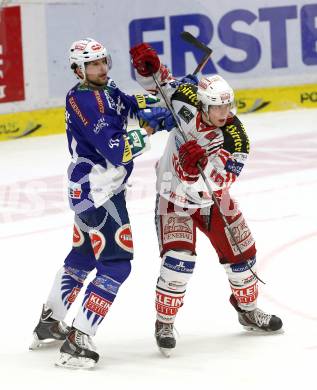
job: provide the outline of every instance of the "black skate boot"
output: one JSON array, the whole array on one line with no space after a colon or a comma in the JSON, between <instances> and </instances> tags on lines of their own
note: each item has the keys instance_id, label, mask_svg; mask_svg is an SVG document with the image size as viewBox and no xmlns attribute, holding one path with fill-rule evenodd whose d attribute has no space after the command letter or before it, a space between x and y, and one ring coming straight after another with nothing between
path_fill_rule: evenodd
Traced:
<instances>
[{"instance_id":1,"label":"black skate boot","mask_svg":"<svg viewBox=\"0 0 317 390\"><path fill-rule=\"evenodd\" d=\"M241 309L238 305L234 295L231 295L230 302L238 313L238 319L240 323L245 329L249 330L258 331L275 332L281 329L283 325L282 320L278 317L274 315L268 314L257 308L251 311L245 311Z\"/></svg>"},{"instance_id":2,"label":"black skate boot","mask_svg":"<svg viewBox=\"0 0 317 390\"><path fill-rule=\"evenodd\" d=\"M155 335L156 341L160 351L164 356L169 357L173 349L175 348L176 344L176 340L174 334L174 329L173 324L165 323L161 322L157 320L155 324Z\"/></svg>"},{"instance_id":3,"label":"black skate boot","mask_svg":"<svg viewBox=\"0 0 317 390\"><path fill-rule=\"evenodd\" d=\"M68 333L69 333L70 329L65 323L51 318L53 313L51 309L44 304L39 322L33 332L34 339L32 343L28 349L33 350L45 345L50 345L57 341L61 341L65 340Z\"/></svg>"},{"instance_id":4,"label":"black skate boot","mask_svg":"<svg viewBox=\"0 0 317 390\"><path fill-rule=\"evenodd\" d=\"M94 345L90 336L73 327L72 327L67 337L60 350L61 354L59 360L55 363L57 366L69 368L76 369L82 368L87 369L93 368L99 360L99 354L95 351L96 349L95 345Z\"/></svg>"}]
</instances>

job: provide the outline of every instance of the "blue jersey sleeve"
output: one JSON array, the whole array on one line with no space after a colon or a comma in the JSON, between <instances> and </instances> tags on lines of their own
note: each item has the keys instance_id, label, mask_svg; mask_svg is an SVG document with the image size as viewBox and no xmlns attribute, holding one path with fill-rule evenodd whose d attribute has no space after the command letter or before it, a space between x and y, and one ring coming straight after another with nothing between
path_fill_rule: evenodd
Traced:
<instances>
[{"instance_id":1,"label":"blue jersey sleeve","mask_svg":"<svg viewBox=\"0 0 317 390\"><path fill-rule=\"evenodd\" d=\"M132 159L132 154L124 124L126 119L119 115L115 110L111 109L100 100L96 99L97 94L92 91L84 91L86 92L75 93L68 95L66 101L66 109L69 114L69 120L72 131L80 133L81 138L87 143L92 146L105 158L111 162L115 166L128 164Z\"/></svg>"}]
</instances>

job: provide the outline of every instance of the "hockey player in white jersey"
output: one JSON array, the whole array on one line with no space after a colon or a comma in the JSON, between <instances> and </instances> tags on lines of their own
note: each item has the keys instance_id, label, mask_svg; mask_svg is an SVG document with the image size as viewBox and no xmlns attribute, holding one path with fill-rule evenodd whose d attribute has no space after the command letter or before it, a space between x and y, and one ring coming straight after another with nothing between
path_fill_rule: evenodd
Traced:
<instances>
[{"instance_id":1,"label":"hockey player in white jersey","mask_svg":"<svg viewBox=\"0 0 317 390\"><path fill-rule=\"evenodd\" d=\"M187 285L194 270L196 259L196 232L197 228L207 236L217 253L220 262L226 271L232 292L229 300L237 312L239 323L249 330L275 332L282 328L282 320L278 317L264 312L257 307L258 281L256 274L256 252L255 243L250 230L241 212L230 197L228 190L238 178L247 160L249 152L249 140L243 125L233 112L234 98L234 91L221 76L202 77L198 85L191 83L179 83L161 63L155 51L147 44L143 43L131 49L132 62L137 72L137 80L144 88L153 93L159 92L152 76L154 74L166 97L172 105L188 140L185 144L182 136L176 126L171 132L164 152L157 165L157 189L156 224L162 262L159 276L156 287L156 314L155 335L158 346L165 355L169 356L176 344L174 333L174 323L178 310L182 307ZM198 162L202 168L221 206L221 212L215 205L199 172ZM235 244L224 223L223 217L225 217L235 238ZM144 112L144 120L152 121L151 109Z\"/></svg>"}]
</instances>

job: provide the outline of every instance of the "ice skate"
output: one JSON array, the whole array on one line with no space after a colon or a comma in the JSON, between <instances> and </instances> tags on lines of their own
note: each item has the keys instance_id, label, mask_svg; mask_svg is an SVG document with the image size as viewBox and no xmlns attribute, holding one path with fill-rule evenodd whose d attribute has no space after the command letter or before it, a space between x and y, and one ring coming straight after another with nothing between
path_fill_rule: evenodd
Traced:
<instances>
[{"instance_id":1,"label":"ice skate","mask_svg":"<svg viewBox=\"0 0 317 390\"><path fill-rule=\"evenodd\" d=\"M263 332L275 332L280 331L283 325L282 320L278 317L274 315L268 314L261 310L257 308L251 311L245 311L240 308L239 307L236 300L232 294L229 300L234 307L238 313L238 319L241 325L247 330Z\"/></svg>"},{"instance_id":2,"label":"ice skate","mask_svg":"<svg viewBox=\"0 0 317 390\"><path fill-rule=\"evenodd\" d=\"M166 357L170 357L171 354L176 345L176 342L174 334L173 324L165 323L161 322L157 320L155 324L155 335L157 344L161 353Z\"/></svg>"},{"instance_id":3,"label":"ice skate","mask_svg":"<svg viewBox=\"0 0 317 390\"><path fill-rule=\"evenodd\" d=\"M70 329L65 323L51 318L53 313L51 309L44 304L39 322L35 329L33 333L33 341L28 349L33 350L37 349L42 346L51 345L61 341L65 340L68 333L69 333Z\"/></svg>"},{"instance_id":4,"label":"ice skate","mask_svg":"<svg viewBox=\"0 0 317 390\"><path fill-rule=\"evenodd\" d=\"M92 341L90 336L80 331L75 328L72 328L67 337L60 350L61 355L59 359L55 364L56 366L68 368L73 369L90 369L95 366L99 359L99 355L96 351L96 348Z\"/></svg>"}]
</instances>

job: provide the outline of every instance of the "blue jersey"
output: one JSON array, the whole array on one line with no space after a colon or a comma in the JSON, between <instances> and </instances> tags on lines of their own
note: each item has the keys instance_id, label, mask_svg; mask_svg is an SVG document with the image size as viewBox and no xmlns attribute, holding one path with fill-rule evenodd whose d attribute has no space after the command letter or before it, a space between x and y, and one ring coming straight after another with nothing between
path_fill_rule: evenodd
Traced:
<instances>
[{"instance_id":1,"label":"blue jersey","mask_svg":"<svg viewBox=\"0 0 317 390\"><path fill-rule=\"evenodd\" d=\"M129 115L136 113L138 105L135 97L124 94L110 78L105 88L93 89L78 84L69 91L66 98L66 127L69 150L72 157L72 161L68 170L69 187L68 192L71 208L77 213L99 207L115 194L124 189L127 180L133 168L132 154L127 135L127 120Z\"/></svg>"}]
</instances>

